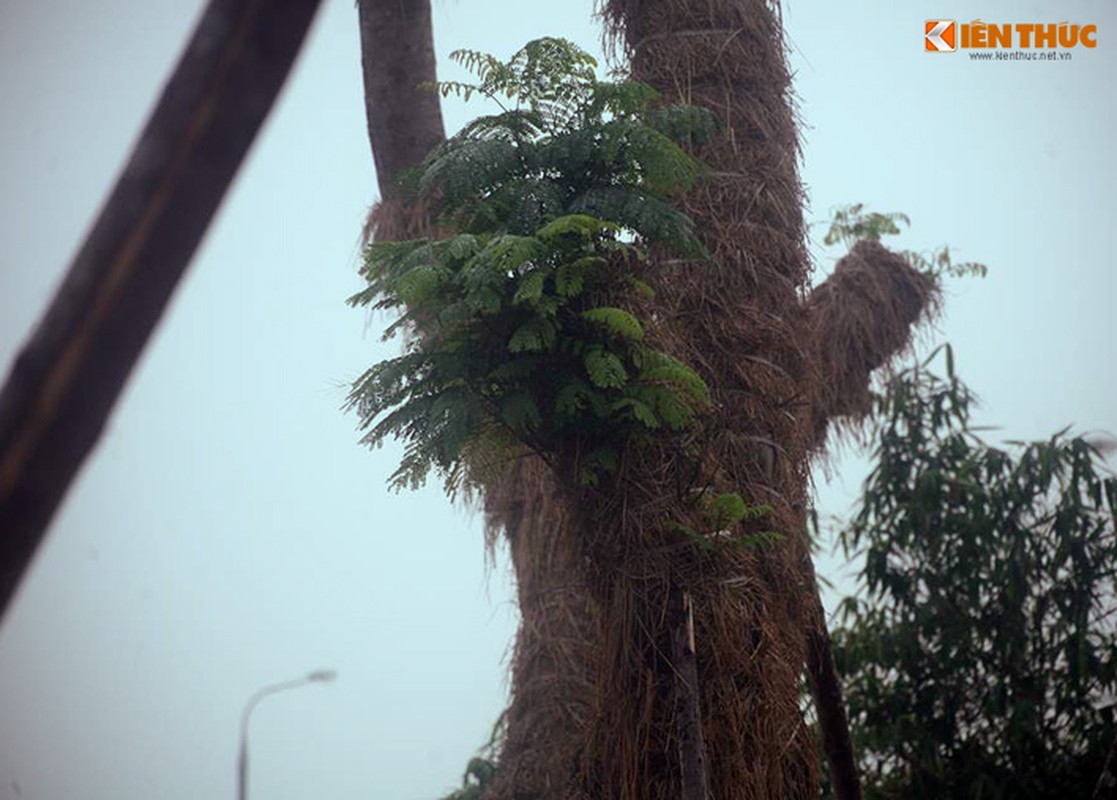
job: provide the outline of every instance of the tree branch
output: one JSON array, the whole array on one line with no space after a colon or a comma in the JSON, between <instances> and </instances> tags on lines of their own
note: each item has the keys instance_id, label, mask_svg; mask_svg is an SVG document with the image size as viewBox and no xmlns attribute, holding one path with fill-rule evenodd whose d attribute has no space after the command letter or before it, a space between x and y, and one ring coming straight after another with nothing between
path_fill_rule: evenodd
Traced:
<instances>
[{"instance_id":1,"label":"tree branch","mask_svg":"<svg viewBox=\"0 0 1117 800\"><path fill-rule=\"evenodd\" d=\"M358 7L367 125L382 201L397 199L398 181L405 170L419 165L430 151L445 139L439 98L436 92L418 88L421 84L433 82L437 79L429 0L359 0Z\"/></svg>"}]
</instances>

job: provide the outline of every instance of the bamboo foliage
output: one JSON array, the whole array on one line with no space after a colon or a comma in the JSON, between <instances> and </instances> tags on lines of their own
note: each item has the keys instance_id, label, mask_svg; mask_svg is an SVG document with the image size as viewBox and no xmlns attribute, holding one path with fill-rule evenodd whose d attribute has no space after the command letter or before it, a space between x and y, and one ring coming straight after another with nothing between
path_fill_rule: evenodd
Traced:
<instances>
[{"instance_id":1,"label":"bamboo foliage","mask_svg":"<svg viewBox=\"0 0 1117 800\"><path fill-rule=\"evenodd\" d=\"M1103 765L1115 729L1112 699L1117 686L1117 635L1111 615L1115 590L1117 481L1091 443L1062 430L1047 440L992 447L969 424L974 395L954 373L951 350L946 346L922 364L895 375L876 399L871 435L876 463L866 482L860 511L840 533L846 552L864 550L863 595L846 599L833 645L842 668L869 787L877 797L1043 798L1088 796ZM931 358L946 365L945 376L932 371Z\"/></svg>"}]
</instances>

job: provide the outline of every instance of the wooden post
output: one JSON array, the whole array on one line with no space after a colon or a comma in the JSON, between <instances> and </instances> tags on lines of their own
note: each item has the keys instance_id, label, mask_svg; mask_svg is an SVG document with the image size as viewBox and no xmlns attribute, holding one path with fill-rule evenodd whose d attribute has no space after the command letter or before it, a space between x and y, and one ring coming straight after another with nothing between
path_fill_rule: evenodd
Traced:
<instances>
[{"instance_id":1,"label":"wooden post","mask_svg":"<svg viewBox=\"0 0 1117 800\"><path fill-rule=\"evenodd\" d=\"M699 680L695 644L693 605L690 594L673 585L669 591L669 611L671 623L671 658L675 673L675 724L679 745L681 776L681 800L708 800L708 787L706 753L703 735Z\"/></svg>"},{"instance_id":2,"label":"wooden post","mask_svg":"<svg viewBox=\"0 0 1117 800\"><path fill-rule=\"evenodd\" d=\"M287 76L319 4L318 0L211 0L113 190L46 313L16 359L0 394L0 615L5 610L80 465L98 441L109 414Z\"/></svg>"}]
</instances>

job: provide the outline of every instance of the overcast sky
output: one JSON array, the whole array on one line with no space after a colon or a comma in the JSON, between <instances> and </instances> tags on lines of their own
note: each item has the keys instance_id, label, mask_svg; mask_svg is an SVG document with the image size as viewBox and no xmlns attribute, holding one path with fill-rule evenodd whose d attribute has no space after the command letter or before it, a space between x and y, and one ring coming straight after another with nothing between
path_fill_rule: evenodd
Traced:
<instances>
[{"instance_id":1,"label":"overcast sky","mask_svg":"<svg viewBox=\"0 0 1117 800\"><path fill-rule=\"evenodd\" d=\"M370 453L356 445L355 419L339 412L349 380L399 347L378 343L381 324L342 302L357 289L357 236L376 187L364 122L356 15L352 0L326 1L289 82L110 421L107 433L80 475L0 632L0 800L233 797L239 712L259 686L329 667L341 673L335 685L311 686L264 700L252 720L252 796L274 800L314 797L432 800L451 788L506 701L506 654L517 622L506 561L486 575L479 519L449 506L436 485L415 494L391 495L384 485L400 454L397 446ZM984 399L981 421L1004 426L990 438L1042 438L1061 428L1117 431L1115 230L1117 17L1112 1L900 3L796 1L784 8L802 113L809 220L823 220L834 205L853 201L910 214L914 224L896 246L922 250L950 242L961 258L989 264L989 278L952 283L943 320L929 341L952 341L960 373ZM195 0L120 0L95 4L43 0L0 4L0 312L0 363L4 373L46 303L114 180L202 6ZM590 0L555 3L435 0L435 37L442 78L463 77L444 57L461 46L507 56L532 37L556 34L601 53ZM925 54L922 24L930 14L962 21L1095 23L1098 46L1057 62L975 62L964 53ZM821 513L844 513L863 476L863 463L851 458L820 496ZM451 131L479 112L479 106L445 103ZM817 280L839 255L816 247ZM821 571L836 576L841 562L826 557Z\"/></svg>"}]
</instances>

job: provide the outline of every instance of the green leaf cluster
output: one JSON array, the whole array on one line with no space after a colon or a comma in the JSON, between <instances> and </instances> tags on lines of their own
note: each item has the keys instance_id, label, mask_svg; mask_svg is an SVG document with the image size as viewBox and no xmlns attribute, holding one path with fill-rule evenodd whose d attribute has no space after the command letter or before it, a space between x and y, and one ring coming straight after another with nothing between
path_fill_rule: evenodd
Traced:
<instances>
[{"instance_id":1,"label":"green leaf cluster","mask_svg":"<svg viewBox=\"0 0 1117 800\"><path fill-rule=\"evenodd\" d=\"M829 228L823 240L824 244L828 246L840 243L848 247L861 240L879 241L884 235L898 235L901 231L898 222L910 226L910 219L906 214L899 212L884 213L874 212L866 212L862 203L839 206L834 212Z\"/></svg>"},{"instance_id":2,"label":"green leaf cluster","mask_svg":"<svg viewBox=\"0 0 1117 800\"><path fill-rule=\"evenodd\" d=\"M861 578L866 596L843 602L844 624L834 635L834 646L870 798L1044 798L1089 796L1114 733L1114 698L1117 691L1117 633L1111 617L1117 590L1117 482L1090 443L1061 431L1046 441L1012 443L1005 450L985 444L968 423L974 397L956 377L947 347L947 376L939 378L925 364L897 375L877 401L875 465L865 485L860 512L840 535L848 554L864 554Z\"/></svg>"},{"instance_id":3,"label":"green leaf cluster","mask_svg":"<svg viewBox=\"0 0 1117 800\"><path fill-rule=\"evenodd\" d=\"M414 332L402 356L374 365L354 385L348 404L359 412L367 444L378 445L391 435L405 441L404 459L390 481L398 488L419 486L433 469L444 477L451 493L471 476L462 453L493 451L477 441L494 437L527 445L547 458L575 438L583 443L582 479L589 484L615 469L629 440L686 430L710 403L708 387L692 368L649 345L636 300L652 291L640 277L648 244L673 247L677 252L704 255L689 219L670 206L671 195L692 187L702 168L679 144L707 136L713 125L708 113L688 107L650 108L656 93L636 82L604 83L593 78L594 60L563 39L542 39L528 44L506 64L484 54L462 51L454 56L479 75L479 84L437 84L442 93L479 94L508 103L501 114L479 118L432 152L412 179L413 188L448 233L443 238L373 244L367 251L362 273L369 285L349 302L397 314L384 338L408 329Z\"/></svg>"},{"instance_id":4,"label":"green leaf cluster","mask_svg":"<svg viewBox=\"0 0 1117 800\"><path fill-rule=\"evenodd\" d=\"M411 180L424 198L437 197L442 218L456 230L471 232L499 230L526 236L550 220L568 214L587 214L616 223L642 241L663 242L692 255L705 254L689 219L670 204L673 194L690 189L702 174L702 167L680 144L702 141L714 131L715 122L707 110L689 106L651 107L658 95L653 88L635 81L602 82L595 79L595 60L565 39L543 38L529 43L506 63L474 51L456 51L452 57L478 74L478 84L445 82L433 84L444 96L480 94L496 102L503 112L475 119L431 153Z\"/></svg>"},{"instance_id":5,"label":"green leaf cluster","mask_svg":"<svg viewBox=\"0 0 1117 800\"><path fill-rule=\"evenodd\" d=\"M501 741L505 735L507 723L507 712L500 715L494 725L488 742L480 748L479 752L469 760L463 775L461 787L446 795L440 800L481 800L493 782L498 768L498 759Z\"/></svg>"},{"instance_id":6,"label":"green leaf cluster","mask_svg":"<svg viewBox=\"0 0 1117 800\"><path fill-rule=\"evenodd\" d=\"M823 240L824 245L830 246L840 243L850 248L857 242L863 240L880 241L885 235L898 235L901 231L899 223L910 226L910 218L902 212L883 213L866 212L862 203L839 206L833 213L829 228ZM945 276L954 277L986 277L989 267L979 262L954 262L949 247L944 246L928 254L909 250L901 251L901 255L912 267L937 280Z\"/></svg>"},{"instance_id":7,"label":"green leaf cluster","mask_svg":"<svg viewBox=\"0 0 1117 800\"><path fill-rule=\"evenodd\" d=\"M711 551L722 547L747 548L762 547L782 541L784 534L769 530L732 531L733 527L739 523L762 519L773 512L772 506L766 504L750 505L737 493L721 493L700 498L697 528L675 521L668 524L668 529L683 536L700 549Z\"/></svg>"},{"instance_id":8,"label":"green leaf cluster","mask_svg":"<svg viewBox=\"0 0 1117 800\"><path fill-rule=\"evenodd\" d=\"M944 276L957 277L985 277L988 273L988 266L978 262L954 262L948 246L944 246L929 254L912 251L903 251L902 255L913 267L931 277L937 279Z\"/></svg>"}]
</instances>

